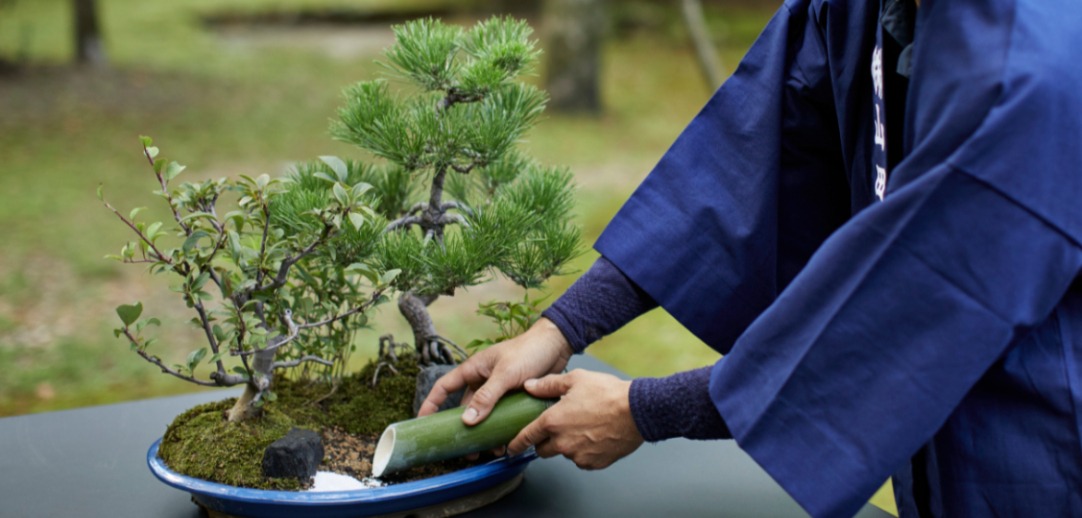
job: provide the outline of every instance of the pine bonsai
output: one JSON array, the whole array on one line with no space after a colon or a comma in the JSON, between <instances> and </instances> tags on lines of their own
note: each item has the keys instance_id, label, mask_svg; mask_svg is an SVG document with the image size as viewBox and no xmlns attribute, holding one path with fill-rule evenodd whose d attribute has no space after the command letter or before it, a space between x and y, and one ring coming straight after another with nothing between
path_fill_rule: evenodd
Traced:
<instances>
[{"instance_id":1,"label":"pine bonsai","mask_svg":"<svg viewBox=\"0 0 1082 518\"><path fill-rule=\"evenodd\" d=\"M564 169L543 167L517 150L515 145L525 131L537 121L547 100L544 92L515 80L530 69L539 54L530 38L531 29L525 22L493 17L467 31L428 18L395 27L396 44L385 52L391 77L406 84L392 92L388 79L361 82L345 90L346 103L331 131L336 138L359 146L387 162L369 178L381 200L376 209L388 222L381 249L379 267L400 270L393 284L399 293L398 308L412 328L414 347L422 364L453 363L465 355L459 346L436 331L427 307L440 296L451 296L458 289L483 283L497 271L525 289L538 288L576 254L580 233L568 220L572 203L570 174Z\"/></svg>"},{"instance_id":2,"label":"pine bonsai","mask_svg":"<svg viewBox=\"0 0 1082 518\"><path fill-rule=\"evenodd\" d=\"M113 257L123 262L147 265L152 274L170 274L180 281L174 288L196 315L191 322L202 331L207 344L192 351L184 364L169 365L152 351L153 340L142 333L160 320L142 317L142 303L117 307L122 326L116 330L139 356L179 379L204 386L245 386L245 391L228 413L230 421L247 419L266 401L274 401L273 381L278 370L289 369L294 377L323 379L334 384L344 375L356 331L367 324L367 311L397 291L399 309L412 328L417 361L423 364L459 362L467 353L436 330L427 308L437 298L486 281L497 271L526 289L538 288L576 253L580 232L570 224L571 176L565 169L542 167L514 148L523 133L536 122L547 100L542 92L515 79L528 70L538 54L525 22L495 17L467 30L429 19L395 26L396 43L386 51L386 65L398 89L387 79L362 82L345 89L346 102L332 128L334 137L356 144L383 161L373 164L327 156L295 167L281 179L266 175L174 184L185 167L162 158L150 138L142 137L143 152L171 214L170 230L161 222L139 221L140 207L126 214L103 202L137 237ZM504 326L529 322L527 302L481 308ZM381 339L381 365L393 369L397 345L389 335ZM203 378L196 373L204 363L212 370Z\"/></svg>"}]
</instances>

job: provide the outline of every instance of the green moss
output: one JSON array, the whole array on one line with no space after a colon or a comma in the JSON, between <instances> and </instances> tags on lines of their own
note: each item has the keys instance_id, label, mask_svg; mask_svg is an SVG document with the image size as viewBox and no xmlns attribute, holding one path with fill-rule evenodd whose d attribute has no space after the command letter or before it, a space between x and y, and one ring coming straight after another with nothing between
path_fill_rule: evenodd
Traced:
<instances>
[{"instance_id":1,"label":"green moss","mask_svg":"<svg viewBox=\"0 0 1082 518\"><path fill-rule=\"evenodd\" d=\"M301 483L295 479L268 479L263 476L261 465L264 450L274 441L281 438L295 426L294 420L278 409L267 406L259 417L232 424L226 420L225 413L234 403L234 398L195 407L180 415L168 428L159 451L160 457L174 470L190 476L240 487L255 487L269 489L300 489Z\"/></svg>"},{"instance_id":2,"label":"green moss","mask_svg":"<svg viewBox=\"0 0 1082 518\"><path fill-rule=\"evenodd\" d=\"M381 370L381 377L374 388L370 384L376 366L371 362L354 377L350 377L342 381L345 387L343 397L328 409L328 414L333 424L352 434L364 436L374 436L380 434L390 423L412 418L412 405L416 384L417 365L413 358L406 358L395 364L399 374L395 375L388 369Z\"/></svg>"},{"instance_id":3,"label":"green moss","mask_svg":"<svg viewBox=\"0 0 1082 518\"><path fill-rule=\"evenodd\" d=\"M412 404L418 367L414 356L405 356L394 365L398 375L384 367L375 388L370 384L377 364L371 362L357 374L344 377L336 390L326 383L281 378L277 380L274 389L278 397L275 402L264 406L259 417L236 423L228 423L224 414L235 402L231 399L197 406L179 415L168 428L163 438L159 454L170 468L185 475L241 487L292 490L303 488L302 482L294 479L270 479L263 476L261 465L264 449L294 427L317 430L327 427L337 427L355 435L375 437L391 423L412 417Z\"/></svg>"}]
</instances>

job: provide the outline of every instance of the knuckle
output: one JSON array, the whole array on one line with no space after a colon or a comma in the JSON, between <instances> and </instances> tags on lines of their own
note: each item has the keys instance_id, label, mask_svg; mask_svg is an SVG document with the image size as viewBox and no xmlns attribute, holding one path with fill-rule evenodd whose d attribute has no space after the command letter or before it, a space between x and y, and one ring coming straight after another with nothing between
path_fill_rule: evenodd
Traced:
<instances>
[{"instance_id":1,"label":"knuckle","mask_svg":"<svg viewBox=\"0 0 1082 518\"><path fill-rule=\"evenodd\" d=\"M496 398L492 390L486 387L482 387L477 390L474 393L471 401L486 405L490 404L495 402Z\"/></svg>"}]
</instances>

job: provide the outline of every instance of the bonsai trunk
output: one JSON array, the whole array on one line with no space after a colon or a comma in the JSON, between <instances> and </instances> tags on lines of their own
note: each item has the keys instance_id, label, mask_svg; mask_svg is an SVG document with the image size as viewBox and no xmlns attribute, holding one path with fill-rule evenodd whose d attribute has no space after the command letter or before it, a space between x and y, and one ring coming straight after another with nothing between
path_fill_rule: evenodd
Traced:
<instances>
[{"instance_id":1,"label":"bonsai trunk","mask_svg":"<svg viewBox=\"0 0 1082 518\"><path fill-rule=\"evenodd\" d=\"M410 325L414 338L414 342L418 357L423 365L429 365L434 363L449 364L455 363L453 356L443 345L432 320L427 310L428 306L437 299L439 295L419 295L411 291L403 293L399 298L398 306L401 313Z\"/></svg>"},{"instance_id":2,"label":"bonsai trunk","mask_svg":"<svg viewBox=\"0 0 1082 518\"><path fill-rule=\"evenodd\" d=\"M268 347L254 352L252 367L254 373L252 378L245 384L245 391L237 400L233 407L227 413L228 422L239 422L254 417L258 412L257 402L261 401L264 394L270 388L273 377L273 364L277 347Z\"/></svg>"}]
</instances>

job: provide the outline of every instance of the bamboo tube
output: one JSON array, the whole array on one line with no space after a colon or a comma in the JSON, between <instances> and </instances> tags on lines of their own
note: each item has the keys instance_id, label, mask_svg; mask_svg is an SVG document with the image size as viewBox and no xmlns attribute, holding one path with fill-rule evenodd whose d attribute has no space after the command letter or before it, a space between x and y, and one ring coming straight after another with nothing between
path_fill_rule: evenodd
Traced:
<instances>
[{"instance_id":1,"label":"bamboo tube","mask_svg":"<svg viewBox=\"0 0 1082 518\"><path fill-rule=\"evenodd\" d=\"M382 434L375 450L373 464L373 476L375 477L427 463L459 457L467 454L489 450L505 445L555 401L538 399L521 392L503 398L484 421L472 427L465 425L460 418L465 408L454 408L423 417L392 423Z\"/></svg>"}]
</instances>

